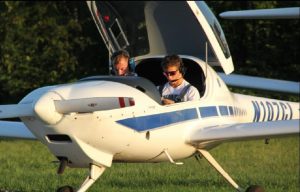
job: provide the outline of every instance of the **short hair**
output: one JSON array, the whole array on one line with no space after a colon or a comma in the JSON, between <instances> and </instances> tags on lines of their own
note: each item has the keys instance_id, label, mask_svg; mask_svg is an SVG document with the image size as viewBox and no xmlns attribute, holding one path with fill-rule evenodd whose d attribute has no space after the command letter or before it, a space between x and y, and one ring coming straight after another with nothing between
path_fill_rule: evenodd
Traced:
<instances>
[{"instance_id":1,"label":"short hair","mask_svg":"<svg viewBox=\"0 0 300 192\"><path fill-rule=\"evenodd\" d=\"M117 62L119 62L121 58L127 58L129 61L130 56L128 52L125 50L119 50L115 52L114 52L111 57L111 61L114 66Z\"/></svg>"},{"instance_id":2,"label":"short hair","mask_svg":"<svg viewBox=\"0 0 300 192\"><path fill-rule=\"evenodd\" d=\"M161 67L164 69L170 66L177 66L181 74L185 75L186 69L182 60L178 55L174 54L172 55L168 55L164 57L161 63Z\"/></svg>"},{"instance_id":3,"label":"short hair","mask_svg":"<svg viewBox=\"0 0 300 192\"><path fill-rule=\"evenodd\" d=\"M161 66L163 69L168 67L169 66L177 66L178 68L182 68L181 67L183 64L182 60L178 55L172 54L174 55L168 55L164 57L161 63Z\"/></svg>"}]
</instances>

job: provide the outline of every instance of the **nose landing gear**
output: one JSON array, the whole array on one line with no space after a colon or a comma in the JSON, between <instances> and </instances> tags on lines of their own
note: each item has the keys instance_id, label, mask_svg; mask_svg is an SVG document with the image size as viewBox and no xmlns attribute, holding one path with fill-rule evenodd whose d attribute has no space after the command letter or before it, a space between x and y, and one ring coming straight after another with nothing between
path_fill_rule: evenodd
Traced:
<instances>
[{"instance_id":1,"label":"nose landing gear","mask_svg":"<svg viewBox=\"0 0 300 192\"><path fill-rule=\"evenodd\" d=\"M89 174L83 183L77 191L78 192L85 192L97 179L101 176L105 169L105 167L104 166L100 166L92 164L91 163L89 170ZM57 192L75 192L75 190L70 186L64 186L57 189Z\"/></svg>"}]
</instances>

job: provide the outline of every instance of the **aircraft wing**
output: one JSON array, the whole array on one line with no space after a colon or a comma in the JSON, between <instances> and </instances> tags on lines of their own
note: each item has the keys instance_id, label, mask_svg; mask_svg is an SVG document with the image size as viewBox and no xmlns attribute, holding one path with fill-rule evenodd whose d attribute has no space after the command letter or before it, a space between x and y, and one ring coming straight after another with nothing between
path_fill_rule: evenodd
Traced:
<instances>
[{"instance_id":1,"label":"aircraft wing","mask_svg":"<svg viewBox=\"0 0 300 192\"><path fill-rule=\"evenodd\" d=\"M14 138L25 139L36 140L36 138L29 130L25 125L24 123L20 122L4 121L0 121L0 139L1 137L6 138Z\"/></svg>"},{"instance_id":2,"label":"aircraft wing","mask_svg":"<svg viewBox=\"0 0 300 192\"><path fill-rule=\"evenodd\" d=\"M211 127L208 127L200 129L196 129L190 132L187 142L200 148L210 148L211 146L215 146L221 143L231 141L251 140L267 138L281 137L286 136L299 135L299 119L295 120L291 120L273 121L261 122L245 123L229 124Z\"/></svg>"},{"instance_id":3,"label":"aircraft wing","mask_svg":"<svg viewBox=\"0 0 300 192\"><path fill-rule=\"evenodd\" d=\"M295 82L283 80L279 80L266 78L257 77L242 75L233 74L227 75L223 73L218 73L218 74L226 84L232 86L236 87L240 87L256 89L271 91L278 92L290 93L295 94L299 94L300 92L300 84L299 82Z\"/></svg>"},{"instance_id":4,"label":"aircraft wing","mask_svg":"<svg viewBox=\"0 0 300 192\"><path fill-rule=\"evenodd\" d=\"M299 19L300 17L300 7L291 7L289 8L283 8L265 9L251 10L231 11L224 12L220 14L219 14L221 18L228 19Z\"/></svg>"}]
</instances>

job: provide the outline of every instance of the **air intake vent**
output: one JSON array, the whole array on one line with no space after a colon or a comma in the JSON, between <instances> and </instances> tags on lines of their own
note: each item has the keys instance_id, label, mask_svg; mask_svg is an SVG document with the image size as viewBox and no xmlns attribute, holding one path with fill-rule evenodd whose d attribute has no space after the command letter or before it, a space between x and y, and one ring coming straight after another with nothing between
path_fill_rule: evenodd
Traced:
<instances>
[{"instance_id":1,"label":"air intake vent","mask_svg":"<svg viewBox=\"0 0 300 192\"><path fill-rule=\"evenodd\" d=\"M71 138L67 135L58 134L54 134L52 135L48 135L46 136L49 141L51 142L70 143L72 142Z\"/></svg>"}]
</instances>

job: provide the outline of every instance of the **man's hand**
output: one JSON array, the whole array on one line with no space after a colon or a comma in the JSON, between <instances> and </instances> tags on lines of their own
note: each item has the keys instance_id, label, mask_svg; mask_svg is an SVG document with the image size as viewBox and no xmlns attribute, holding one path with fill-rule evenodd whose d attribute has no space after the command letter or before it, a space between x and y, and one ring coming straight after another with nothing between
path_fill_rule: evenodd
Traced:
<instances>
[{"instance_id":1,"label":"man's hand","mask_svg":"<svg viewBox=\"0 0 300 192\"><path fill-rule=\"evenodd\" d=\"M165 105L174 104L175 102L173 100L162 98L162 104Z\"/></svg>"}]
</instances>

